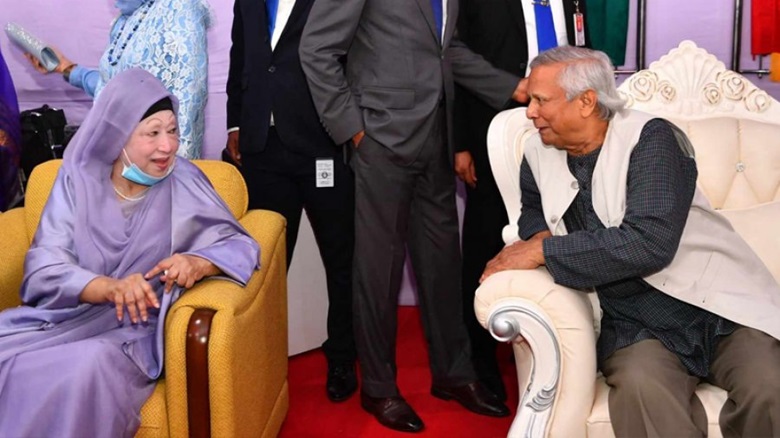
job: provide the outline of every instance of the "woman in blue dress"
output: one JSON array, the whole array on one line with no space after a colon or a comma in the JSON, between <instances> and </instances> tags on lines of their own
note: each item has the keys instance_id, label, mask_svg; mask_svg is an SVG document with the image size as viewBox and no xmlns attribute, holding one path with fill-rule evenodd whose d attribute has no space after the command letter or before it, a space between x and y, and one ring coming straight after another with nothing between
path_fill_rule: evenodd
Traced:
<instances>
[{"instance_id":1,"label":"woman in blue dress","mask_svg":"<svg viewBox=\"0 0 780 438\"><path fill-rule=\"evenodd\" d=\"M179 101L180 146L178 155L189 159L200 158L205 125L204 110L207 99L207 30L210 23L210 9L205 0L115 0L120 13L112 25L108 45L101 58L98 69L92 69L76 64L55 50L61 62L53 71L63 74L65 80L72 85L82 89L91 96L97 97L110 79L120 72L137 66L155 75ZM25 55L42 74L48 72L31 54Z\"/></svg>"}]
</instances>

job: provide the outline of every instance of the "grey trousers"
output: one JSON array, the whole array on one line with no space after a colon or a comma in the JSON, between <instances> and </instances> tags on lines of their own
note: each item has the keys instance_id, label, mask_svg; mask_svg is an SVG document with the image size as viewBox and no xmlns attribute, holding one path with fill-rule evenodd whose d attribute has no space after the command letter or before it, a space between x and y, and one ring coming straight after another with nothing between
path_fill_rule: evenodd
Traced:
<instances>
[{"instance_id":1,"label":"grey trousers","mask_svg":"<svg viewBox=\"0 0 780 438\"><path fill-rule=\"evenodd\" d=\"M701 437L707 435L707 420L702 403L694 393L700 379L689 374L677 357L656 340L645 340L617 351L604 362L603 372L610 387L609 408L612 426L617 437ZM727 391L728 398L720 414L719 423L724 437L780 437L780 341L754 329L741 327L733 333L721 339L706 381Z\"/></svg>"},{"instance_id":2,"label":"grey trousers","mask_svg":"<svg viewBox=\"0 0 780 438\"><path fill-rule=\"evenodd\" d=\"M366 134L351 160L356 183L355 249L353 267L354 298L353 302L355 337L362 378L362 392L373 397L391 397L399 394L396 382L396 359L397 305L407 247L415 273L423 329L427 342L433 384L439 386L459 386L477 380L471 362L469 338L463 320L458 222L455 197L455 175L443 141L442 124L436 123L427 142L410 163L406 163L393 152Z\"/></svg>"}]
</instances>

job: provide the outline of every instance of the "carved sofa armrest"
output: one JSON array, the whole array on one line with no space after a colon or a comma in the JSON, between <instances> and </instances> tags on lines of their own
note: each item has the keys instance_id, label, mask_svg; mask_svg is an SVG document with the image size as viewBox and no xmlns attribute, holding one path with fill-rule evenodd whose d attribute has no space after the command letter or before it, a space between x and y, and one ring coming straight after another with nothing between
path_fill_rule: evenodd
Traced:
<instances>
[{"instance_id":1,"label":"carved sofa armrest","mask_svg":"<svg viewBox=\"0 0 780 438\"><path fill-rule=\"evenodd\" d=\"M517 414L508 435L512 437L585 437L585 426L594 401L596 370L595 333L593 325L593 307L586 293L556 284L544 267L533 270L500 271L486 279L476 292L475 309L478 321L498 340L512 342L517 366L520 397Z\"/></svg>"}]
</instances>

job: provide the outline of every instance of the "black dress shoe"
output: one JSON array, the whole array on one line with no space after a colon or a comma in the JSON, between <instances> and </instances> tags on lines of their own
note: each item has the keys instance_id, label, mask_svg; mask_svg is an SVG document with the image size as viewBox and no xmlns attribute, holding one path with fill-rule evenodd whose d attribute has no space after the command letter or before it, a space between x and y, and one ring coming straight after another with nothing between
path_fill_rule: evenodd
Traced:
<instances>
[{"instance_id":1,"label":"black dress shoe","mask_svg":"<svg viewBox=\"0 0 780 438\"><path fill-rule=\"evenodd\" d=\"M467 409L481 415L500 417L508 416L510 412L508 408L493 394L484 388L480 383L476 381L465 385L456 387L433 386L431 392L433 396L446 400L454 399Z\"/></svg>"},{"instance_id":2,"label":"black dress shoe","mask_svg":"<svg viewBox=\"0 0 780 438\"><path fill-rule=\"evenodd\" d=\"M507 395L504 383L500 375L497 375L485 373L486 374L479 375L479 380L483 387L487 390L495 395L500 401L505 402L507 399Z\"/></svg>"},{"instance_id":3,"label":"black dress shoe","mask_svg":"<svg viewBox=\"0 0 780 438\"><path fill-rule=\"evenodd\" d=\"M478 341L472 341L473 352L472 359L475 371L478 379L484 388L496 395L500 401L507 401L506 391L500 370L497 357L496 348L496 341L490 337L489 341L490 345L483 345L477 350L477 342L485 340L480 337ZM479 327L483 332L487 332L481 326Z\"/></svg>"},{"instance_id":4,"label":"black dress shoe","mask_svg":"<svg viewBox=\"0 0 780 438\"><path fill-rule=\"evenodd\" d=\"M357 390L357 382L355 370L355 366L353 362L330 365L328 371L326 386L327 395L330 400L334 402L340 402L349 398Z\"/></svg>"},{"instance_id":5,"label":"black dress shoe","mask_svg":"<svg viewBox=\"0 0 780 438\"><path fill-rule=\"evenodd\" d=\"M361 405L363 409L372 414L383 425L388 428L403 432L419 432L424 428L424 424L420 418L406 401L402 397L398 396L386 398L373 398L361 392Z\"/></svg>"}]
</instances>

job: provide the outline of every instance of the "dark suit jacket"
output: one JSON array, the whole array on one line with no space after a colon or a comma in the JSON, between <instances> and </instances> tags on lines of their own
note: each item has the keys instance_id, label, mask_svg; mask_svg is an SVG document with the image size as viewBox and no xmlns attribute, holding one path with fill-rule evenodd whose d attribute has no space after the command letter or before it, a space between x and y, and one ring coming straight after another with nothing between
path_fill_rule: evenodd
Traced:
<instances>
[{"instance_id":1,"label":"dark suit jacket","mask_svg":"<svg viewBox=\"0 0 780 438\"><path fill-rule=\"evenodd\" d=\"M496 67L518 76L524 76L528 62L528 46L526 33L525 18L520 0L460 0L461 9L458 21L458 31L461 41ZM472 154L484 155L486 161L485 139L488 126L497 111L484 103L467 90L457 86L454 118L455 122L455 146L457 151L469 150ZM563 0L569 44L574 44L574 30L573 15L575 11L574 0ZM585 14L585 0L579 0L579 11Z\"/></svg>"},{"instance_id":2,"label":"dark suit jacket","mask_svg":"<svg viewBox=\"0 0 780 438\"><path fill-rule=\"evenodd\" d=\"M314 0L296 0L294 7L276 46L272 52L266 22L265 6L263 0L235 0L229 73L227 85L227 128L240 127L240 150L243 155L261 152L265 148L272 110L274 117L274 125L283 144L298 153L312 157L332 157L339 153L320 122L299 60L298 51L301 34Z\"/></svg>"},{"instance_id":3,"label":"dark suit jacket","mask_svg":"<svg viewBox=\"0 0 780 438\"><path fill-rule=\"evenodd\" d=\"M493 68L483 59L469 50L453 36L458 13L458 0L448 0L447 9L448 18L443 34L443 43L438 37L430 0L317 0L313 7L301 41L301 58L318 110L332 137L337 143L345 142L361 130L406 162L413 161L430 134L437 108L444 98L447 103L447 119L451 122L451 104L454 98L454 82L459 82L493 106L502 107L510 98L519 78ZM347 59L346 67L338 62L344 55Z\"/></svg>"}]
</instances>

